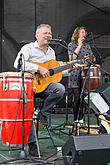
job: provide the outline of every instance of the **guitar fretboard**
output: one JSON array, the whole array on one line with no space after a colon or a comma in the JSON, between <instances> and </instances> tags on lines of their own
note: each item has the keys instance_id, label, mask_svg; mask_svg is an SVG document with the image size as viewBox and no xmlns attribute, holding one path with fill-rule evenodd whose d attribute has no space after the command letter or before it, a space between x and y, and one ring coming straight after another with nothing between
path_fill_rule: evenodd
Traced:
<instances>
[{"instance_id":1,"label":"guitar fretboard","mask_svg":"<svg viewBox=\"0 0 110 165\"><path fill-rule=\"evenodd\" d=\"M73 67L76 62L72 62L72 63L62 66L61 66L57 68L55 68L53 69L54 73L55 74L63 71Z\"/></svg>"}]
</instances>

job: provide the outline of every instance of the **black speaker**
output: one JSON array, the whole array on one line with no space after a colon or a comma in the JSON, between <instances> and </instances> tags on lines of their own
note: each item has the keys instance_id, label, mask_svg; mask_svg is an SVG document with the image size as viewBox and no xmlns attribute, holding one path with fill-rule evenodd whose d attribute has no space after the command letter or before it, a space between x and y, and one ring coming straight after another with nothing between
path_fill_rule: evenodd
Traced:
<instances>
[{"instance_id":1,"label":"black speaker","mask_svg":"<svg viewBox=\"0 0 110 165\"><path fill-rule=\"evenodd\" d=\"M104 99L108 104L110 107L110 86L108 87L102 92L101 93L101 94Z\"/></svg>"},{"instance_id":2,"label":"black speaker","mask_svg":"<svg viewBox=\"0 0 110 165\"><path fill-rule=\"evenodd\" d=\"M110 135L106 134L102 134L104 135L96 135L78 136L70 136L69 140L66 142L62 148L62 153L64 161L66 165L105 165L110 162Z\"/></svg>"},{"instance_id":3,"label":"black speaker","mask_svg":"<svg viewBox=\"0 0 110 165\"><path fill-rule=\"evenodd\" d=\"M101 87L97 89L97 92L99 92L107 104L110 106L110 82L105 83L102 87Z\"/></svg>"}]
</instances>

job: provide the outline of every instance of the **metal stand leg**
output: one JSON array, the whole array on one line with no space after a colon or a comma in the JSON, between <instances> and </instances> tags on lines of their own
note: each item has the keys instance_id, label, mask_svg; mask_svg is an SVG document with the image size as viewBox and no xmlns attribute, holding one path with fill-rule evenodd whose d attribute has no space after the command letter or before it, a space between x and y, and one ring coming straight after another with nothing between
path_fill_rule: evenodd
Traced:
<instances>
[{"instance_id":1,"label":"metal stand leg","mask_svg":"<svg viewBox=\"0 0 110 165\"><path fill-rule=\"evenodd\" d=\"M54 147L56 147L55 143L54 142L52 137L51 132L48 127L47 125L46 128L47 130L51 140Z\"/></svg>"},{"instance_id":2,"label":"metal stand leg","mask_svg":"<svg viewBox=\"0 0 110 165\"><path fill-rule=\"evenodd\" d=\"M51 114L49 114L48 118L49 116L48 123L49 128L51 128Z\"/></svg>"},{"instance_id":3,"label":"metal stand leg","mask_svg":"<svg viewBox=\"0 0 110 165\"><path fill-rule=\"evenodd\" d=\"M38 153L38 157L41 158L40 150L38 142L38 136L36 132L35 122L34 125L34 129L36 138L36 142ZM37 132L38 132L38 131L37 130Z\"/></svg>"},{"instance_id":4,"label":"metal stand leg","mask_svg":"<svg viewBox=\"0 0 110 165\"><path fill-rule=\"evenodd\" d=\"M38 134L39 124L39 119L40 115L39 117L40 107L41 109L40 105L41 107L40 103L38 103L39 107L37 105L35 115L34 121L35 120L37 124L37 128L36 129L35 127L35 123L34 125L36 136L36 141L38 149L39 151L38 139L47 139L45 137L43 138L38 138ZM49 136L49 137L51 140L54 147L55 147L55 145L50 131L51 129L51 114L49 114L49 126L45 126L48 132ZM39 157L40 155L40 150L38 153ZM40 102L42 101L40 100L39 100ZM38 99L39 99L39 98L38 97ZM50 128L50 129L49 130L49 128ZM36 130L37 129L37 132Z\"/></svg>"},{"instance_id":5,"label":"metal stand leg","mask_svg":"<svg viewBox=\"0 0 110 165\"><path fill-rule=\"evenodd\" d=\"M80 97L81 98L85 99L84 98L84 94L85 92L84 93L85 89L86 83L88 83L88 114L87 118L88 126L88 134L90 134L90 70L91 64L88 64L88 67L86 75L82 89Z\"/></svg>"}]
</instances>

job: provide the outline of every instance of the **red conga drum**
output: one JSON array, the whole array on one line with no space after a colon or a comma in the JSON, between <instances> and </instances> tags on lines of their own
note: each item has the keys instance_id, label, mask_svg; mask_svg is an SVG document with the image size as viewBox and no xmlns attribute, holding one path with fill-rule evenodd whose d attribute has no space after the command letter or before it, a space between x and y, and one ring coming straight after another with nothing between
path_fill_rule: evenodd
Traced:
<instances>
[{"instance_id":1,"label":"red conga drum","mask_svg":"<svg viewBox=\"0 0 110 165\"><path fill-rule=\"evenodd\" d=\"M31 126L32 128L32 124L34 109L34 100L33 83L32 79L33 79L31 74L27 73L24 74L24 84L26 92L26 101L25 108L24 108L23 103L23 95L22 80L21 73L19 72L2 72L4 73L0 73L0 120L2 121L2 125L1 136L3 144L22 144L22 133L23 113L23 109L24 109L24 140L24 144L27 144L30 132Z\"/></svg>"},{"instance_id":2,"label":"red conga drum","mask_svg":"<svg viewBox=\"0 0 110 165\"><path fill-rule=\"evenodd\" d=\"M101 78L101 72L99 68L99 65L93 66L91 64L90 71L90 75L89 76L86 80L85 87L85 91L88 92L88 78L90 78L90 82L89 80L90 84L90 91L94 91L98 88L101 87L102 83ZM89 67L85 66L82 71L82 86L83 86L85 79L87 75L88 68Z\"/></svg>"}]
</instances>

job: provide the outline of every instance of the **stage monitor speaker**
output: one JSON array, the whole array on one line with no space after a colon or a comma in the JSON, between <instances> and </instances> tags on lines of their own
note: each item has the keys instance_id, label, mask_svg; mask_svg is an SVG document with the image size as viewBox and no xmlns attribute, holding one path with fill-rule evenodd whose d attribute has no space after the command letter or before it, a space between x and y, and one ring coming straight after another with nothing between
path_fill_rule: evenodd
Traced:
<instances>
[{"instance_id":1,"label":"stage monitor speaker","mask_svg":"<svg viewBox=\"0 0 110 165\"><path fill-rule=\"evenodd\" d=\"M110 107L110 86L108 87L103 91L100 93L101 95Z\"/></svg>"},{"instance_id":2,"label":"stage monitor speaker","mask_svg":"<svg viewBox=\"0 0 110 165\"><path fill-rule=\"evenodd\" d=\"M109 111L110 107L109 106L102 97L99 93L94 92L90 92L90 108L92 108L95 112L96 114L100 114L101 113L102 114L108 111ZM88 94L84 99L87 104L88 104Z\"/></svg>"},{"instance_id":3,"label":"stage monitor speaker","mask_svg":"<svg viewBox=\"0 0 110 165\"><path fill-rule=\"evenodd\" d=\"M110 162L110 135L106 134L107 135L103 134L104 135L96 135L78 136L70 136L69 140L66 142L62 148L62 153L64 161L66 165L105 165Z\"/></svg>"},{"instance_id":4,"label":"stage monitor speaker","mask_svg":"<svg viewBox=\"0 0 110 165\"><path fill-rule=\"evenodd\" d=\"M110 82L108 82L106 83L101 87L96 90L96 92L100 93L101 95L110 107Z\"/></svg>"}]
</instances>

